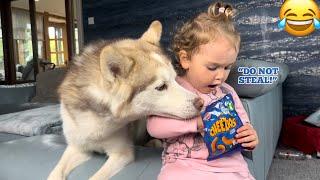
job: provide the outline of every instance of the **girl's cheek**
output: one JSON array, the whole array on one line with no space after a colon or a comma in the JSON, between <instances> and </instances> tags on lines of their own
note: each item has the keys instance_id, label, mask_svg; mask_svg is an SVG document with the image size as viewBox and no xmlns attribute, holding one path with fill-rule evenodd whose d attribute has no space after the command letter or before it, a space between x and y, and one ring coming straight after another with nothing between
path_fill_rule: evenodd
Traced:
<instances>
[{"instance_id":1,"label":"girl's cheek","mask_svg":"<svg viewBox=\"0 0 320 180\"><path fill-rule=\"evenodd\" d=\"M230 70L227 70L226 74L225 72L225 81L227 79L230 73Z\"/></svg>"}]
</instances>

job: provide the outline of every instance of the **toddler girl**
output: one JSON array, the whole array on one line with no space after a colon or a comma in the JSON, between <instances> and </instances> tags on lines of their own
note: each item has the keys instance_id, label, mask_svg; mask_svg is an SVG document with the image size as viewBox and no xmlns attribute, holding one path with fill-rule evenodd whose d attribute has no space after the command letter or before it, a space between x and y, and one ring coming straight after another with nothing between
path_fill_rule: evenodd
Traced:
<instances>
[{"instance_id":1,"label":"toddler girl","mask_svg":"<svg viewBox=\"0 0 320 180\"><path fill-rule=\"evenodd\" d=\"M178 59L173 63L177 71L178 75L176 81L183 87L199 95L204 101L204 108L227 94L231 94L234 101L235 108L241 120L244 125L237 130L236 138L236 142L241 144L244 149L253 150L258 143L257 133L249 123L249 119L244 109L238 96L232 87L225 83L231 69L236 60L240 44L240 37L233 24L232 18L234 11L230 5L225 5L221 3L215 3L210 5L206 13L201 13L196 17L190 21L184 24L174 37L173 44L173 49ZM201 116L188 120L174 119L166 117L154 116L150 116L147 122L147 128L150 135L156 138L163 139L164 143L164 150L162 155L163 165L157 180L177 179L190 180L204 179L221 180L234 180L255 179L250 173L247 164L239 150L214 160L207 161L208 155L208 150L201 134L203 131L203 122Z\"/></svg>"}]
</instances>

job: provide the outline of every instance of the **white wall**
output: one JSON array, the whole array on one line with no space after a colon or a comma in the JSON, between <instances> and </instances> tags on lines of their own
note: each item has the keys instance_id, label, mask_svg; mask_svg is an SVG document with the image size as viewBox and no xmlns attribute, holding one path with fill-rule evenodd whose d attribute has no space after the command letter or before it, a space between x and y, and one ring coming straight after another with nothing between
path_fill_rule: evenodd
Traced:
<instances>
[{"instance_id":1,"label":"white wall","mask_svg":"<svg viewBox=\"0 0 320 180\"><path fill-rule=\"evenodd\" d=\"M40 0L34 3L36 3L36 11L39 12L43 12L45 11L50 13L51 14L57 15L60 16L65 17L65 0ZM16 7L25 9L29 9L29 0L18 0L16 1L12 1L12 7Z\"/></svg>"}]
</instances>

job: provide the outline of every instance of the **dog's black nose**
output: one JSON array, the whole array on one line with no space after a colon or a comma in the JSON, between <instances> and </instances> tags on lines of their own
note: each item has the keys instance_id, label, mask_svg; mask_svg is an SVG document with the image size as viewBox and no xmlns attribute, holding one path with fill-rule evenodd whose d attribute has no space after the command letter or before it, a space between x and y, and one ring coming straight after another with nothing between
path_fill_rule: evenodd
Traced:
<instances>
[{"instance_id":1,"label":"dog's black nose","mask_svg":"<svg viewBox=\"0 0 320 180\"><path fill-rule=\"evenodd\" d=\"M204 100L198 97L197 99L196 97L193 103L193 105L194 105L196 109L200 111L202 108L204 104Z\"/></svg>"}]
</instances>

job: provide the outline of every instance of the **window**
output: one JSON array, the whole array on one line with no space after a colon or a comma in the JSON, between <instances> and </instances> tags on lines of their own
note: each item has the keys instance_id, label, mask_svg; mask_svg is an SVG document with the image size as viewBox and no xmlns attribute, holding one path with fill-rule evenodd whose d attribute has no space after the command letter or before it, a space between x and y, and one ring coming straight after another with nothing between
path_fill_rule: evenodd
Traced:
<instances>
[{"instance_id":1,"label":"window","mask_svg":"<svg viewBox=\"0 0 320 180\"><path fill-rule=\"evenodd\" d=\"M14 1L12 4L12 17L13 39L13 45L14 49L13 50L15 67L16 71L16 80L21 81L30 80L34 80L33 55L32 41L31 26L29 10L29 4L25 2L25 9L15 8L15 3ZM18 0L16 3L20 3Z\"/></svg>"},{"instance_id":2,"label":"window","mask_svg":"<svg viewBox=\"0 0 320 180\"><path fill-rule=\"evenodd\" d=\"M56 2L50 1L45 1L11 0L0 0L0 10L1 14L0 23L0 84L14 84L34 81L35 74L38 68L35 63L37 62L37 57L43 62L51 59L58 66L64 66L68 60L68 45L66 32L67 28L71 30L69 26L70 22L66 27L65 8L54 9L51 7L59 2L59 7L63 7L67 1L61 0ZM31 25L34 20L37 26L37 27L31 29ZM51 38L49 38L49 26L50 28ZM70 12L69 8L67 8L69 17ZM37 38L31 36L34 34ZM30 2L32 6L28 6ZM34 51L36 47L38 51ZM32 17L36 19L29 19ZM31 14L35 13L34 16Z\"/></svg>"},{"instance_id":3,"label":"window","mask_svg":"<svg viewBox=\"0 0 320 180\"><path fill-rule=\"evenodd\" d=\"M16 71L16 80L23 81L34 80L34 59L32 41L31 23L30 16L29 3L26 1L19 0L21 1L14 1L10 4L12 4L12 17L13 39L13 51L14 63ZM39 13L36 13L36 19L35 19L37 27L36 29L37 33L38 45L38 58L44 58L44 43L43 20L43 15Z\"/></svg>"},{"instance_id":4,"label":"window","mask_svg":"<svg viewBox=\"0 0 320 180\"><path fill-rule=\"evenodd\" d=\"M37 33L38 45L38 58L41 59L45 58L45 47L44 42L45 44L44 35L43 24L44 18L42 14L37 13L36 16Z\"/></svg>"},{"instance_id":5,"label":"window","mask_svg":"<svg viewBox=\"0 0 320 180\"><path fill-rule=\"evenodd\" d=\"M65 52L64 41L65 43L64 34L64 30L63 26L60 26L57 24L48 27L49 40L50 56L50 61L58 66L64 66L66 62L65 61Z\"/></svg>"}]
</instances>

